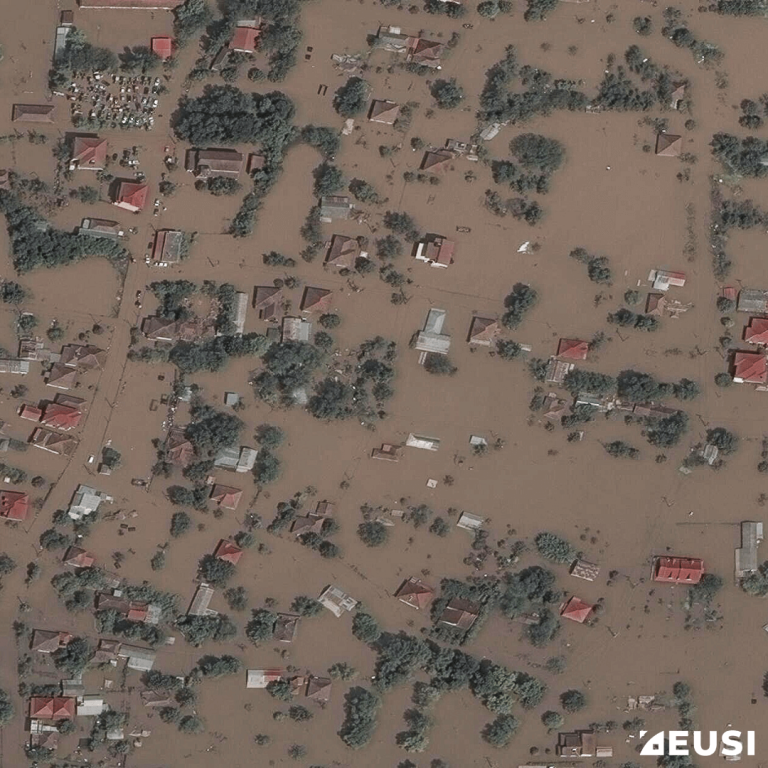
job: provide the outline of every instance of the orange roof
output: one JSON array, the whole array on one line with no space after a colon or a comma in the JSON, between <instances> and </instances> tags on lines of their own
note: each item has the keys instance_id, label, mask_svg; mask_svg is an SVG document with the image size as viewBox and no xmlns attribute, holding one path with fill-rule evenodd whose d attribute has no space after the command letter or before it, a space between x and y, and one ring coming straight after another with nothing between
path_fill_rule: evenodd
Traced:
<instances>
[{"instance_id":1,"label":"orange roof","mask_svg":"<svg viewBox=\"0 0 768 768\"><path fill-rule=\"evenodd\" d=\"M582 623L589 617L593 610L593 606L583 601L576 596L572 596L568 601L561 606L560 615L571 620Z\"/></svg>"},{"instance_id":2,"label":"orange roof","mask_svg":"<svg viewBox=\"0 0 768 768\"><path fill-rule=\"evenodd\" d=\"M10 520L21 521L25 520L28 514L29 502L29 497L26 493L7 491L2 491L0 494L0 516Z\"/></svg>"},{"instance_id":3,"label":"orange roof","mask_svg":"<svg viewBox=\"0 0 768 768\"><path fill-rule=\"evenodd\" d=\"M98 137L84 136L76 136L73 141L72 162L77 164L78 167L91 167L95 169L100 169L105 166L107 157L107 141Z\"/></svg>"},{"instance_id":4,"label":"orange roof","mask_svg":"<svg viewBox=\"0 0 768 768\"><path fill-rule=\"evenodd\" d=\"M126 616L128 620L138 622L143 622L146 620L148 613L148 605L141 603L130 603Z\"/></svg>"},{"instance_id":5,"label":"orange roof","mask_svg":"<svg viewBox=\"0 0 768 768\"><path fill-rule=\"evenodd\" d=\"M115 205L127 207L131 210L141 210L146 203L149 188L147 184L135 183L122 180L119 184Z\"/></svg>"},{"instance_id":6,"label":"orange roof","mask_svg":"<svg viewBox=\"0 0 768 768\"><path fill-rule=\"evenodd\" d=\"M410 577L400 586L395 595L400 601L418 610L427 608L431 602L434 596L434 590L422 581L414 577Z\"/></svg>"},{"instance_id":7,"label":"orange roof","mask_svg":"<svg viewBox=\"0 0 768 768\"><path fill-rule=\"evenodd\" d=\"M220 507L233 510L236 509L243 492L239 489L218 484L215 484L212 490L210 498Z\"/></svg>"},{"instance_id":8,"label":"orange roof","mask_svg":"<svg viewBox=\"0 0 768 768\"><path fill-rule=\"evenodd\" d=\"M704 565L703 560L696 558L669 557L665 556L656 558L654 572L654 581L693 584L698 583L704 573Z\"/></svg>"},{"instance_id":9,"label":"orange roof","mask_svg":"<svg viewBox=\"0 0 768 768\"><path fill-rule=\"evenodd\" d=\"M46 405L41 421L47 426L66 431L78 426L82 416L81 409L55 403Z\"/></svg>"},{"instance_id":10,"label":"orange roof","mask_svg":"<svg viewBox=\"0 0 768 768\"><path fill-rule=\"evenodd\" d=\"M171 37L165 36L151 37L151 45L152 51L162 59L164 60L170 58L173 52L173 42Z\"/></svg>"},{"instance_id":11,"label":"orange roof","mask_svg":"<svg viewBox=\"0 0 768 768\"><path fill-rule=\"evenodd\" d=\"M734 380L740 383L756 383L763 384L768 381L768 359L765 354L757 352L735 352L733 359L733 376Z\"/></svg>"},{"instance_id":12,"label":"orange roof","mask_svg":"<svg viewBox=\"0 0 768 768\"><path fill-rule=\"evenodd\" d=\"M251 27L237 27L229 44L229 49L251 53L255 51L261 33L260 29Z\"/></svg>"},{"instance_id":13,"label":"orange roof","mask_svg":"<svg viewBox=\"0 0 768 768\"><path fill-rule=\"evenodd\" d=\"M744 341L748 343L760 345L768 345L768 318L758 318L752 317L744 332Z\"/></svg>"},{"instance_id":14,"label":"orange roof","mask_svg":"<svg viewBox=\"0 0 768 768\"><path fill-rule=\"evenodd\" d=\"M74 718L76 699L72 697L33 697L30 701L30 717L41 719L65 719Z\"/></svg>"},{"instance_id":15,"label":"orange roof","mask_svg":"<svg viewBox=\"0 0 768 768\"><path fill-rule=\"evenodd\" d=\"M557 357L565 359L576 360L586 360L589 349L589 342L575 339L560 339L557 353Z\"/></svg>"},{"instance_id":16,"label":"orange roof","mask_svg":"<svg viewBox=\"0 0 768 768\"><path fill-rule=\"evenodd\" d=\"M28 405L23 405L19 412L20 417L29 420L36 421L34 422L40 421L43 411L39 408L34 406Z\"/></svg>"},{"instance_id":17,"label":"orange roof","mask_svg":"<svg viewBox=\"0 0 768 768\"><path fill-rule=\"evenodd\" d=\"M230 541L225 540L221 540L218 545L213 555L218 559L237 564L243 553L242 549Z\"/></svg>"}]
</instances>

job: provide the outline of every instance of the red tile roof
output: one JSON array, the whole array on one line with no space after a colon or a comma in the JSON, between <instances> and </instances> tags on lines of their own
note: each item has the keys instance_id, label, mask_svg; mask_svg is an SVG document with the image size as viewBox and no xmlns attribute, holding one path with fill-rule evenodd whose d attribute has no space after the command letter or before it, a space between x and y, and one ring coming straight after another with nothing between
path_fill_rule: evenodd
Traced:
<instances>
[{"instance_id":1,"label":"red tile roof","mask_svg":"<svg viewBox=\"0 0 768 768\"><path fill-rule=\"evenodd\" d=\"M431 602L434 596L434 590L418 578L411 577L404 582L397 591L395 595L400 601L418 610L427 608Z\"/></svg>"},{"instance_id":2,"label":"red tile roof","mask_svg":"<svg viewBox=\"0 0 768 768\"><path fill-rule=\"evenodd\" d=\"M151 45L152 51L164 60L170 58L173 52L173 42L171 37L165 36L157 36L151 38Z\"/></svg>"},{"instance_id":3,"label":"red tile roof","mask_svg":"<svg viewBox=\"0 0 768 768\"><path fill-rule=\"evenodd\" d=\"M243 492L239 489L218 484L215 484L212 490L210 498L220 507L233 510L237 508Z\"/></svg>"},{"instance_id":4,"label":"red tile roof","mask_svg":"<svg viewBox=\"0 0 768 768\"><path fill-rule=\"evenodd\" d=\"M225 540L221 540L218 545L213 555L218 559L237 564L243 553L242 549L230 541Z\"/></svg>"},{"instance_id":5,"label":"red tile roof","mask_svg":"<svg viewBox=\"0 0 768 768\"><path fill-rule=\"evenodd\" d=\"M143 622L146 620L148 613L148 607L146 604L138 603L130 603L130 605L126 616L128 620L138 622Z\"/></svg>"},{"instance_id":6,"label":"red tile roof","mask_svg":"<svg viewBox=\"0 0 768 768\"><path fill-rule=\"evenodd\" d=\"M79 167L92 167L99 170L105 166L107 157L107 141L98 137L82 136L75 136L73 143L73 148L71 161Z\"/></svg>"},{"instance_id":7,"label":"red tile roof","mask_svg":"<svg viewBox=\"0 0 768 768\"><path fill-rule=\"evenodd\" d=\"M704 573L704 564L702 559L694 558L670 557L665 556L656 558L654 570L654 581L690 584L697 584Z\"/></svg>"},{"instance_id":8,"label":"red tile roof","mask_svg":"<svg viewBox=\"0 0 768 768\"><path fill-rule=\"evenodd\" d=\"M65 719L74 718L75 712L76 699L72 697L33 697L30 701L30 717L40 719Z\"/></svg>"},{"instance_id":9,"label":"red tile roof","mask_svg":"<svg viewBox=\"0 0 768 768\"><path fill-rule=\"evenodd\" d=\"M261 33L260 29L251 27L237 27L229 43L229 48L233 50L248 52L250 53L255 51Z\"/></svg>"},{"instance_id":10,"label":"red tile roof","mask_svg":"<svg viewBox=\"0 0 768 768\"><path fill-rule=\"evenodd\" d=\"M575 339L560 339L557 353L557 357L564 359L575 360L586 360L589 349L589 342Z\"/></svg>"},{"instance_id":11,"label":"red tile roof","mask_svg":"<svg viewBox=\"0 0 768 768\"><path fill-rule=\"evenodd\" d=\"M593 606L583 601L576 596L572 596L568 601L561 606L560 615L571 620L582 623L589 617L593 610Z\"/></svg>"},{"instance_id":12,"label":"red tile roof","mask_svg":"<svg viewBox=\"0 0 768 768\"><path fill-rule=\"evenodd\" d=\"M29 497L26 493L7 491L2 491L0 494L0 516L10 520L21 521L25 520L28 516L29 504Z\"/></svg>"},{"instance_id":13,"label":"red tile roof","mask_svg":"<svg viewBox=\"0 0 768 768\"><path fill-rule=\"evenodd\" d=\"M146 203L149 188L147 184L122 181L119 185L117 194L115 204L129 206L136 209L141 210Z\"/></svg>"},{"instance_id":14,"label":"red tile roof","mask_svg":"<svg viewBox=\"0 0 768 768\"><path fill-rule=\"evenodd\" d=\"M30 420L37 422L41 419L43 413L42 409L34 406L28 405L23 405L19 412L20 417L25 419Z\"/></svg>"},{"instance_id":15,"label":"red tile roof","mask_svg":"<svg viewBox=\"0 0 768 768\"><path fill-rule=\"evenodd\" d=\"M763 384L768 381L768 359L765 354L757 352L735 352L733 359L733 377L740 382L745 383L754 383Z\"/></svg>"},{"instance_id":16,"label":"red tile roof","mask_svg":"<svg viewBox=\"0 0 768 768\"><path fill-rule=\"evenodd\" d=\"M748 343L760 345L768 345L768 318L760 318L752 317L744 332L744 341Z\"/></svg>"},{"instance_id":17,"label":"red tile roof","mask_svg":"<svg viewBox=\"0 0 768 768\"><path fill-rule=\"evenodd\" d=\"M83 414L80 409L67 406L55 403L51 403L46 406L41 420L43 424L50 427L66 431L78 426Z\"/></svg>"}]
</instances>

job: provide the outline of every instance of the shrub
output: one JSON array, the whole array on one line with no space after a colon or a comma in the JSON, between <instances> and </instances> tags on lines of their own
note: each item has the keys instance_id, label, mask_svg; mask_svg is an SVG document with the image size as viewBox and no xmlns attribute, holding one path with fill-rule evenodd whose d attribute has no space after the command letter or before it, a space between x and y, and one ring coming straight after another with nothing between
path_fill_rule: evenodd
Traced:
<instances>
[{"instance_id":1,"label":"shrub","mask_svg":"<svg viewBox=\"0 0 768 768\"><path fill-rule=\"evenodd\" d=\"M429 373L437 375L454 375L458 369L452 364L447 356L434 353L428 353L424 363L425 370Z\"/></svg>"},{"instance_id":2,"label":"shrub","mask_svg":"<svg viewBox=\"0 0 768 768\"><path fill-rule=\"evenodd\" d=\"M389 538L389 533L388 529L383 523L376 521L367 521L360 524L357 529L359 538L369 547L377 547L381 546L387 542Z\"/></svg>"},{"instance_id":3,"label":"shrub","mask_svg":"<svg viewBox=\"0 0 768 768\"><path fill-rule=\"evenodd\" d=\"M653 26L651 17L635 17L633 20L633 28L636 33L642 36L649 36L652 32Z\"/></svg>"},{"instance_id":4,"label":"shrub","mask_svg":"<svg viewBox=\"0 0 768 768\"><path fill-rule=\"evenodd\" d=\"M560 699L561 705L566 712L571 713L579 711L586 706L586 698L583 692L575 689L571 689L561 694Z\"/></svg>"}]
</instances>

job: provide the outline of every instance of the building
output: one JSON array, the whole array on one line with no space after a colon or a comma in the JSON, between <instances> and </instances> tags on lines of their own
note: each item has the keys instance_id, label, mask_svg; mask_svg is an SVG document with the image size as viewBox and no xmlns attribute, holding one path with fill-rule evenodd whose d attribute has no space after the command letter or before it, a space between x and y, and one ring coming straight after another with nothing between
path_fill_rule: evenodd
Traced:
<instances>
[{"instance_id":1,"label":"building","mask_svg":"<svg viewBox=\"0 0 768 768\"><path fill-rule=\"evenodd\" d=\"M179 263L187 254L187 239L185 233L177 230L160 230L155 233L152 255L152 261L156 266L163 267Z\"/></svg>"},{"instance_id":2,"label":"building","mask_svg":"<svg viewBox=\"0 0 768 768\"><path fill-rule=\"evenodd\" d=\"M74 697L33 697L30 701L30 710L29 714L30 718L41 719L52 719L56 720L71 719L75 718L76 700Z\"/></svg>"},{"instance_id":3,"label":"building","mask_svg":"<svg viewBox=\"0 0 768 768\"><path fill-rule=\"evenodd\" d=\"M409 43L416 39L403 33L400 27L392 26L382 26L379 27L376 39L377 46L393 52L403 53L407 52Z\"/></svg>"},{"instance_id":4,"label":"building","mask_svg":"<svg viewBox=\"0 0 768 768\"><path fill-rule=\"evenodd\" d=\"M560 360L554 357L549 359L545 374L545 382L560 385L564 384L565 376L575 368L575 364Z\"/></svg>"},{"instance_id":5,"label":"building","mask_svg":"<svg viewBox=\"0 0 768 768\"><path fill-rule=\"evenodd\" d=\"M441 67L441 57L445 49L444 43L433 41L422 38L413 38L410 42L407 52L407 62L439 70Z\"/></svg>"},{"instance_id":6,"label":"building","mask_svg":"<svg viewBox=\"0 0 768 768\"><path fill-rule=\"evenodd\" d=\"M30 644L30 650L40 653L49 654L54 652L65 646L75 637L70 633L62 631L34 630Z\"/></svg>"},{"instance_id":7,"label":"building","mask_svg":"<svg viewBox=\"0 0 768 768\"><path fill-rule=\"evenodd\" d=\"M60 364L67 367L82 370L102 369L107 361L107 352L93 345L84 345L70 344L64 346L61 353Z\"/></svg>"},{"instance_id":8,"label":"building","mask_svg":"<svg viewBox=\"0 0 768 768\"><path fill-rule=\"evenodd\" d=\"M737 311L755 314L764 314L768 312L768 291L757 289L748 289L744 288L738 293Z\"/></svg>"},{"instance_id":9,"label":"building","mask_svg":"<svg viewBox=\"0 0 768 768\"><path fill-rule=\"evenodd\" d=\"M198 587L186 615L203 616L216 615L217 612L208 608L212 599L215 590L206 583L201 583Z\"/></svg>"},{"instance_id":10,"label":"building","mask_svg":"<svg viewBox=\"0 0 768 768\"><path fill-rule=\"evenodd\" d=\"M300 619L299 614L278 613L275 624L273 634L274 640L285 643L289 643L293 642L296 636Z\"/></svg>"},{"instance_id":11,"label":"building","mask_svg":"<svg viewBox=\"0 0 768 768\"><path fill-rule=\"evenodd\" d=\"M306 692L306 697L322 705L328 704L332 688L332 679L325 677L318 677L311 675L307 683Z\"/></svg>"},{"instance_id":12,"label":"building","mask_svg":"<svg viewBox=\"0 0 768 768\"><path fill-rule=\"evenodd\" d=\"M102 696L96 695L81 695L77 697L77 717L96 717L101 715L108 708Z\"/></svg>"},{"instance_id":13,"label":"building","mask_svg":"<svg viewBox=\"0 0 768 768\"><path fill-rule=\"evenodd\" d=\"M86 235L96 237L103 237L113 239L117 239L124 236L124 231L117 221L95 218L84 218L78 230L78 234Z\"/></svg>"},{"instance_id":14,"label":"building","mask_svg":"<svg viewBox=\"0 0 768 768\"><path fill-rule=\"evenodd\" d=\"M56 403L49 403L45 408L39 421L47 427L64 431L68 431L78 426L83 415L80 409Z\"/></svg>"},{"instance_id":15,"label":"building","mask_svg":"<svg viewBox=\"0 0 768 768\"><path fill-rule=\"evenodd\" d=\"M329 195L320 198L320 221L327 223L337 220L349 220L353 207L348 196Z\"/></svg>"},{"instance_id":16,"label":"building","mask_svg":"<svg viewBox=\"0 0 768 768\"><path fill-rule=\"evenodd\" d=\"M447 354L450 348L451 338L442 332L447 314L446 310L435 308L431 308L428 313L423 330L417 333L414 345L416 350L427 353Z\"/></svg>"},{"instance_id":17,"label":"building","mask_svg":"<svg viewBox=\"0 0 768 768\"><path fill-rule=\"evenodd\" d=\"M763 522L745 521L741 523L741 546L735 550L735 575L737 579L741 578L757 571L759 566L758 553L758 549L759 545L763 539Z\"/></svg>"},{"instance_id":18,"label":"building","mask_svg":"<svg viewBox=\"0 0 768 768\"><path fill-rule=\"evenodd\" d=\"M682 136L664 133L658 133L657 138L655 152L656 156L671 157L679 157L682 150Z\"/></svg>"},{"instance_id":19,"label":"building","mask_svg":"<svg viewBox=\"0 0 768 768\"><path fill-rule=\"evenodd\" d=\"M386 443L382 443L381 448L373 448L371 456L374 459L398 462L402 453L402 446Z\"/></svg>"},{"instance_id":20,"label":"building","mask_svg":"<svg viewBox=\"0 0 768 768\"><path fill-rule=\"evenodd\" d=\"M317 287L307 287L304 291L300 307L302 312L308 313L317 313L324 314L330 311L333 300L333 291Z\"/></svg>"},{"instance_id":21,"label":"building","mask_svg":"<svg viewBox=\"0 0 768 768\"><path fill-rule=\"evenodd\" d=\"M462 512L457 522L457 527L466 530L473 532L481 528L485 522L485 518L466 512Z\"/></svg>"},{"instance_id":22,"label":"building","mask_svg":"<svg viewBox=\"0 0 768 768\"><path fill-rule=\"evenodd\" d=\"M436 451L440 448L440 439L432 437L410 433L406 440L406 446L425 450Z\"/></svg>"},{"instance_id":23,"label":"building","mask_svg":"<svg viewBox=\"0 0 768 768\"><path fill-rule=\"evenodd\" d=\"M32 445L57 455L67 457L73 454L78 444L76 439L72 436L64 435L42 427L38 427L33 433L29 441Z\"/></svg>"},{"instance_id":24,"label":"building","mask_svg":"<svg viewBox=\"0 0 768 768\"><path fill-rule=\"evenodd\" d=\"M395 594L399 601L409 606L418 610L424 610L429 607L434 597L435 591L419 578L410 577L403 582Z\"/></svg>"},{"instance_id":25,"label":"building","mask_svg":"<svg viewBox=\"0 0 768 768\"><path fill-rule=\"evenodd\" d=\"M242 473L252 470L258 453L256 449L245 447L238 448L224 448L219 451L214 462L214 467Z\"/></svg>"},{"instance_id":26,"label":"building","mask_svg":"<svg viewBox=\"0 0 768 768\"><path fill-rule=\"evenodd\" d=\"M466 631L469 630L478 618L480 609L479 605L463 598L452 598L445 607L438 620L439 624L452 627Z\"/></svg>"},{"instance_id":27,"label":"building","mask_svg":"<svg viewBox=\"0 0 768 768\"><path fill-rule=\"evenodd\" d=\"M261 29L247 26L237 26L228 45L229 50L252 54L257 49L259 39L261 35Z\"/></svg>"},{"instance_id":28,"label":"building","mask_svg":"<svg viewBox=\"0 0 768 768\"><path fill-rule=\"evenodd\" d=\"M439 173L444 171L450 167L451 162L455 159L455 155L451 152L446 150L437 150L433 151L427 151L424 156L419 170L435 173Z\"/></svg>"},{"instance_id":29,"label":"building","mask_svg":"<svg viewBox=\"0 0 768 768\"><path fill-rule=\"evenodd\" d=\"M12 110L12 122L46 123L51 124L55 121L53 119L54 105L49 105L14 104Z\"/></svg>"},{"instance_id":30,"label":"building","mask_svg":"<svg viewBox=\"0 0 768 768\"><path fill-rule=\"evenodd\" d=\"M221 540L214 552L215 557L220 560L232 563L234 566L238 563L243 553L243 550L231 541Z\"/></svg>"},{"instance_id":31,"label":"building","mask_svg":"<svg viewBox=\"0 0 768 768\"><path fill-rule=\"evenodd\" d=\"M368 118L369 121L388 125L392 125L398 117L400 108L397 103L387 100L373 100L369 111Z\"/></svg>"},{"instance_id":32,"label":"building","mask_svg":"<svg viewBox=\"0 0 768 768\"><path fill-rule=\"evenodd\" d=\"M264 168L266 164L266 158L264 155L256 153L249 153L247 161L247 172L250 176L256 171Z\"/></svg>"},{"instance_id":33,"label":"building","mask_svg":"<svg viewBox=\"0 0 768 768\"><path fill-rule=\"evenodd\" d=\"M760 317L751 317L748 326L745 326L743 340L748 343L763 346L768 346L768 318Z\"/></svg>"},{"instance_id":34,"label":"building","mask_svg":"<svg viewBox=\"0 0 768 768\"><path fill-rule=\"evenodd\" d=\"M0 361L0 373L7 373L21 375L27 375L30 370L29 360L2 358Z\"/></svg>"},{"instance_id":35,"label":"building","mask_svg":"<svg viewBox=\"0 0 768 768\"><path fill-rule=\"evenodd\" d=\"M113 204L118 207L134 213L140 212L145 206L149 190L149 186L144 183L134 182L122 180L118 181L114 195Z\"/></svg>"},{"instance_id":36,"label":"building","mask_svg":"<svg viewBox=\"0 0 768 768\"><path fill-rule=\"evenodd\" d=\"M467 340L470 345L491 346L495 344L500 332L500 327L497 319L475 316L472 319Z\"/></svg>"},{"instance_id":37,"label":"building","mask_svg":"<svg viewBox=\"0 0 768 768\"><path fill-rule=\"evenodd\" d=\"M568 758L594 757L603 759L608 758L613 756L613 747L608 747L598 746L597 741L597 735L594 730L563 733L558 734L558 743L556 749L556 754L561 757Z\"/></svg>"},{"instance_id":38,"label":"building","mask_svg":"<svg viewBox=\"0 0 768 768\"><path fill-rule=\"evenodd\" d=\"M246 688L265 689L271 682L275 682L283 678L285 674L285 669L255 669L253 670L247 670Z\"/></svg>"},{"instance_id":39,"label":"building","mask_svg":"<svg viewBox=\"0 0 768 768\"><path fill-rule=\"evenodd\" d=\"M79 7L83 9L148 10L172 10L183 4L184 0L78 0Z\"/></svg>"},{"instance_id":40,"label":"building","mask_svg":"<svg viewBox=\"0 0 768 768\"><path fill-rule=\"evenodd\" d=\"M733 372L733 381L736 383L744 383L765 384L768 380L768 358L764 352L735 352L733 356L732 366Z\"/></svg>"},{"instance_id":41,"label":"building","mask_svg":"<svg viewBox=\"0 0 768 768\"><path fill-rule=\"evenodd\" d=\"M312 323L303 318L289 317L284 317L282 323L281 341L296 341L309 342L312 330Z\"/></svg>"},{"instance_id":42,"label":"building","mask_svg":"<svg viewBox=\"0 0 768 768\"><path fill-rule=\"evenodd\" d=\"M594 581L599 574L600 569L598 565L584 560L578 559L572 565L570 569L570 575L582 579L589 581Z\"/></svg>"},{"instance_id":43,"label":"building","mask_svg":"<svg viewBox=\"0 0 768 768\"><path fill-rule=\"evenodd\" d=\"M561 338L558 345L557 353L557 357L564 360L586 360L589 352L589 342L576 339L565 339Z\"/></svg>"},{"instance_id":44,"label":"building","mask_svg":"<svg viewBox=\"0 0 768 768\"><path fill-rule=\"evenodd\" d=\"M194 173L198 179L206 179L216 177L222 177L236 179L240 176L244 163L244 155L236 150L232 149L209 149L203 150L191 149L187 152L185 164L187 171Z\"/></svg>"},{"instance_id":45,"label":"building","mask_svg":"<svg viewBox=\"0 0 768 768\"><path fill-rule=\"evenodd\" d=\"M243 492L239 489L220 484L215 484L212 489L210 499L219 507L224 509L235 510L238 505Z\"/></svg>"},{"instance_id":46,"label":"building","mask_svg":"<svg viewBox=\"0 0 768 768\"><path fill-rule=\"evenodd\" d=\"M578 623L584 623L592 613L594 606L583 601L576 596L572 596L560 606L560 615L564 618L569 619Z\"/></svg>"},{"instance_id":47,"label":"building","mask_svg":"<svg viewBox=\"0 0 768 768\"><path fill-rule=\"evenodd\" d=\"M681 84L675 84L674 89L671 95L671 99L670 104L671 108L676 110L679 109L680 102L684 99L685 95L686 88L686 84L685 83Z\"/></svg>"},{"instance_id":48,"label":"building","mask_svg":"<svg viewBox=\"0 0 768 768\"><path fill-rule=\"evenodd\" d=\"M281 289L273 286L257 286L254 290L253 307L258 313L258 318L265 321L278 322L282 316L282 305L283 295Z\"/></svg>"},{"instance_id":49,"label":"building","mask_svg":"<svg viewBox=\"0 0 768 768\"><path fill-rule=\"evenodd\" d=\"M455 247L455 243L441 236L433 235L418 243L415 255L415 259L428 263L431 267L446 268L454 262L453 257Z\"/></svg>"},{"instance_id":50,"label":"building","mask_svg":"<svg viewBox=\"0 0 768 768\"><path fill-rule=\"evenodd\" d=\"M119 657L127 659L127 668L143 672L149 671L153 668L156 658L156 651L149 649L124 643L121 643L117 654Z\"/></svg>"},{"instance_id":51,"label":"building","mask_svg":"<svg viewBox=\"0 0 768 768\"><path fill-rule=\"evenodd\" d=\"M336 586L330 585L324 590L318 598L318 601L338 618L345 612L351 612L357 606L358 602Z\"/></svg>"},{"instance_id":52,"label":"building","mask_svg":"<svg viewBox=\"0 0 768 768\"><path fill-rule=\"evenodd\" d=\"M93 566L96 560L95 556L91 553L77 546L70 546L67 550L63 558L63 563L68 566L76 568L85 568Z\"/></svg>"},{"instance_id":53,"label":"building","mask_svg":"<svg viewBox=\"0 0 768 768\"><path fill-rule=\"evenodd\" d=\"M168 461L177 466L184 467L188 466L195 457L195 450L193 445L190 440L186 437L184 428L177 426L173 426L169 431L165 447L165 455Z\"/></svg>"},{"instance_id":54,"label":"building","mask_svg":"<svg viewBox=\"0 0 768 768\"><path fill-rule=\"evenodd\" d=\"M69 164L69 171L82 170L98 171L105 169L107 158L107 141L96 136L75 136L72 145L72 153Z\"/></svg>"},{"instance_id":55,"label":"building","mask_svg":"<svg viewBox=\"0 0 768 768\"><path fill-rule=\"evenodd\" d=\"M686 277L685 273L662 270L651 270L647 279L652 283L654 289L665 292L671 287L684 287L686 282Z\"/></svg>"},{"instance_id":56,"label":"building","mask_svg":"<svg viewBox=\"0 0 768 768\"><path fill-rule=\"evenodd\" d=\"M654 559L653 570L653 580L659 582L665 582L691 585L699 582L704 572L704 561L698 558L692 558L661 556Z\"/></svg>"},{"instance_id":57,"label":"building","mask_svg":"<svg viewBox=\"0 0 768 768\"><path fill-rule=\"evenodd\" d=\"M74 520L79 520L98 510L102 501L109 502L113 501L112 497L91 487L84 485L79 485L74 495L68 511L69 517Z\"/></svg>"},{"instance_id":58,"label":"building","mask_svg":"<svg viewBox=\"0 0 768 768\"><path fill-rule=\"evenodd\" d=\"M27 518L29 511L29 497L27 493L8 491L0 491L0 517L8 520L20 522Z\"/></svg>"},{"instance_id":59,"label":"building","mask_svg":"<svg viewBox=\"0 0 768 768\"><path fill-rule=\"evenodd\" d=\"M367 254L363 254L357 239L341 235L333 234L326 256L325 265L332 266L342 269L354 270L357 259L362 256L367 257Z\"/></svg>"},{"instance_id":60,"label":"building","mask_svg":"<svg viewBox=\"0 0 768 768\"><path fill-rule=\"evenodd\" d=\"M60 363L56 363L51 368L47 375L46 382L48 386L54 387L59 389L68 390L75 386L77 382L77 370L69 367Z\"/></svg>"},{"instance_id":61,"label":"building","mask_svg":"<svg viewBox=\"0 0 768 768\"><path fill-rule=\"evenodd\" d=\"M167 36L155 36L151 38L151 50L164 61L172 57L173 53L173 41L171 37Z\"/></svg>"}]
</instances>

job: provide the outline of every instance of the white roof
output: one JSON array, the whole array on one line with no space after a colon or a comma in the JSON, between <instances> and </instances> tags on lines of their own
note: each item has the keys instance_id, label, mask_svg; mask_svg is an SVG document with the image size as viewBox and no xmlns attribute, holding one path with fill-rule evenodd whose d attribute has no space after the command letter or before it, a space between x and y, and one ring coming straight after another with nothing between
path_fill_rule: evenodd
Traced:
<instances>
[{"instance_id":1,"label":"white roof","mask_svg":"<svg viewBox=\"0 0 768 768\"><path fill-rule=\"evenodd\" d=\"M337 618L341 616L344 611L352 611L357 605L357 601L344 592L340 588L333 586L329 586L323 592L318 599L321 604L332 612Z\"/></svg>"},{"instance_id":2,"label":"white roof","mask_svg":"<svg viewBox=\"0 0 768 768\"><path fill-rule=\"evenodd\" d=\"M432 308L428 313L423 330L428 333L440 334L442 330L445 320L447 314L446 310L436 308Z\"/></svg>"},{"instance_id":3,"label":"white roof","mask_svg":"<svg viewBox=\"0 0 768 768\"><path fill-rule=\"evenodd\" d=\"M433 451L437 451L441 441L437 438L417 435L410 433L406 441L406 446L413 447Z\"/></svg>"},{"instance_id":4,"label":"white roof","mask_svg":"<svg viewBox=\"0 0 768 768\"><path fill-rule=\"evenodd\" d=\"M484 518L472 514L464 511L457 522L457 527L467 530L475 530L480 528L484 522Z\"/></svg>"}]
</instances>

